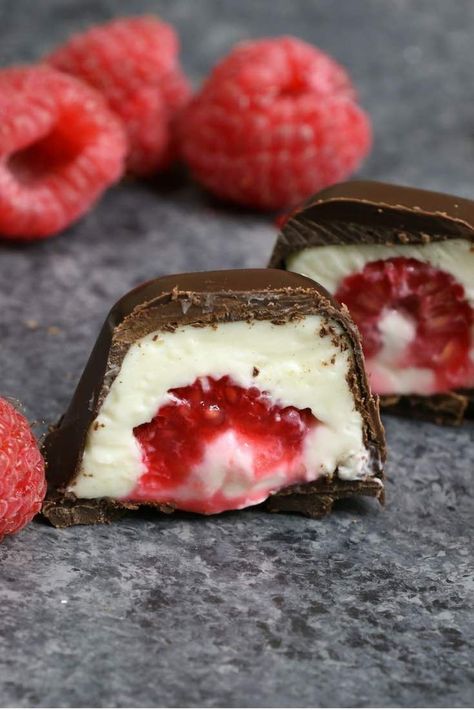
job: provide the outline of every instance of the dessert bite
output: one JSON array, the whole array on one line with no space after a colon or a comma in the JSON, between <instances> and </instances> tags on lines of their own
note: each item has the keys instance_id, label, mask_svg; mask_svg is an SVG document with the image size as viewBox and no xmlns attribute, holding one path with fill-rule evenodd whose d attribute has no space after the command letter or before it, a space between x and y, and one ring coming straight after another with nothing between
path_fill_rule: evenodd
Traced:
<instances>
[{"instance_id":1,"label":"dessert bite","mask_svg":"<svg viewBox=\"0 0 474 710\"><path fill-rule=\"evenodd\" d=\"M278 238L269 266L301 273L320 282L337 300L347 306L361 334L367 369L373 391L381 396L382 404L399 412L431 419L440 423L460 423L465 415L472 415L474 392L474 202L437 193L373 182L351 182L334 186L316 195L290 215Z\"/></svg>"},{"instance_id":2,"label":"dessert bite","mask_svg":"<svg viewBox=\"0 0 474 710\"><path fill-rule=\"evenodd\" d=\"M159 278L142 285L125 295L110 311L67 412L47 436L44 445L49 491L43 512L55 526L109 521L121 511L147 504L168 513L176 509L203 514L213 514L263 503L271 510L293 510L317 517L329 511L335 499L355 494L371 495L383 500L382 467L385 455L384 435L376 403L367 384L359 338L346 309L341 309L320 286L305 277L279 270L259 269L186 274Z\"/></svg>"}]
</instances>

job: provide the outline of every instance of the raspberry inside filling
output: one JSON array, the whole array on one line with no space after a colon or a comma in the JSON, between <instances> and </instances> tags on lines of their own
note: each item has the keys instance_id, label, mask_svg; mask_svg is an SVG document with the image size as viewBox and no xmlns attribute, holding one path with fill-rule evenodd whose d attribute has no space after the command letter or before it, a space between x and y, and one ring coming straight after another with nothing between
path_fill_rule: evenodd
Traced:
<instances>
[{"instance_id":1,"label":"raspberry inside filling","mask_svg":"<svg viewBox=\"0 0 474 710\"><path fill-rule=\"evenodd\" d=\"M335 295L338 300L346 304L361 333L368 368L374 390L382 395L399 391L387 372L415 368L410 384L414 393L429 394L472 385L474 381L474 368L470 355L473 322L473 310L465 296L464 288L448 273L416 259L397 257L368 263L363 270L344 279Z\"/></svg>"},{"instance_id":2,"label":"raspberry inside filling","mask_svg":"<svg viewBox=\"0 0 474 710\"><path fill-rule=\"evenodd\" d=\"M141 449L145 469L129 499L167 503L188 511L210 514L260 503L276 490L289 485L308 480L303 458L305 436L317 426L317 420L309 409L300 410L292 406L283 407L272 401L268 394L255 387L245 388L238 385L227 375L219 379L200 377L192 385L169 390L170 402L162 405L152 420L135 428L134 433Z\"/></svg>"}]
</instances>

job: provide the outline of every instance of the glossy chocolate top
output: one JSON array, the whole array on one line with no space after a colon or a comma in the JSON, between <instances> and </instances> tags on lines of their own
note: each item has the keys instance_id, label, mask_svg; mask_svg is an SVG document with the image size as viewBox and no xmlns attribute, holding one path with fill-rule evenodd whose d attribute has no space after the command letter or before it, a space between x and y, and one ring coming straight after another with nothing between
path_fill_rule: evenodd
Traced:
<instances>
[{"instance_id":1,"label":"glossy chocolate top","mask_svg":"<svg viewBox=\"0 0 474 710\"><path fill-rule=\"evenodd\" d=\"M247 321L268 320L280 324L312 314L320 314L329 320L340 324L344 338L353 351L353 370L350 375L356 405L363 417L367 445L383 458L384 446L383 430L379 418L377 403L370 394L365 373L359 336L346 310L335 303L326 291L312 280L294 273L268 269L251 269L183 274L158 278L139 286L121 298L111 310L100 333L69 407L57 426L46 437L43 448L47 464L47 473L50 489L63 490L73 479L79 468L88 430L120 369L124 357L132 344L149 333L157 331L172 331L181 326L187 325L195 327L215 326L222 322L243 320Z\"/></svg>"},{"instance_id":2,"label":"glossy chocolate top","mask_svg":"<svg viewBox=\"0 0 474 710\"><path fill-rule=\"evenodd\" d=\"M283 268L289 255L307 247L337 244L364 244L375 243L387 245L400 244L421 244L455 238L474 241L474 202L445 194L371 181L354 181L336 185L316 194L291 215L278 237L270 262L270 267Z\"/></svg>"}]
</instances>

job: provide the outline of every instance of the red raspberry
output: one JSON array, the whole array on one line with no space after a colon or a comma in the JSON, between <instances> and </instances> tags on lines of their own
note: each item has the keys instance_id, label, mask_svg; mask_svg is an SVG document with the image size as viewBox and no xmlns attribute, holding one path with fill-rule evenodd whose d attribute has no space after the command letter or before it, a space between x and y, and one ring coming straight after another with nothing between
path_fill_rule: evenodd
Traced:
<instances>
[{"instance_id":1,"label":"red raspberry","mask_svg":"<svg viewBox=\"0 0 474 710\"><path fill-rule=\"evenodd\" d=\"M174 118L190 97L190 87L179 66L177 57L179 46L178 39L171 26L151 16L138 17L119 19L100 26L93 27L84 33L76 35L45 59L55 67L79 77L102 92L111 107L124 122L129 142L128 171L138 175L147 175L167 166L174 156Z\"/></svg>"},{"instance_id":2,"label":"red raspberry","mask_svg":"<svg viewBox=\"0 0 474 710\"><path fill-rule=\"evenodd\" d=\"M361 332L365 356L370 359L377 355L381 347L381 337L378 325L384 312L393 309L411 318L416 323L416 336L399 366L432 369L436 377L437 391L466 386L474 374L470 357L471 331L474 320L474 313L466 298L463 286L448 273L415 259L399 257L369 262L360 273L352 274L344 279L335 295L340 302L345 303Z\"/></svg>"},{"instance_id":3,"label":"red raspberry","mask_svg":"<svg viewBox=\"0 0 474 710\"><path fill-rule=\"evenodd\" d=\"M100 95L81 82L47 66L9 68L0 72L0 235L21 239L31 239L48 236L61 230L87 211L104 190L121 176L126 146L122 127L104 103Z\"/></svg>"},{"instance_id":4,"label":"red raspberry","mask_svg":"<svg viewBox=\"0 0 474 710\"><path fill-rule=\"evenodd\" d=\"M36 441L24 416L17 411L9 402L0 397L0 540L5 534L15 533L25 526L40 510L46 491L46 484L43 459L39 451Z\"/></svg>"},{"instance_id":5,"label":"red raspberry","mask_svg":"<svg viewBox=\"0 0 474 710\"><path fill-rule=\"evenodd\" d=\"M318 423L309 409L299 410L292 406L284 407L272 402L268 396L256 387L242 388L227 376L219 378L199 378L191 385L169 390L173 397L172 403L163 405L152 420L135 428L134 433L140 445L146 470L130 496L131 500L171 502L188 511L210 514L244 506L249 492L237 491L229 498L218 491L199 490L195 498L187 498L182 488L193 476L193 468L203 462L207 446L225 433L233 432L246 452L254 457L253 474L257 488L259 479L270 471L283 470L294 476L295 462L301 454L306 433Z\"/></svg>"},{"instance_id":6,"label":"red raspberry","mask_svg":"<svg viewBox=\"0 0 474 710\"><path fill-rule=\"evenodd\" d=\"M197 180L219 197L249 206L266 209L280 209L297 204L311 194L330 184L346 178L358 165L369 149L371 141L370 120L355 101L355 92L344 69L321 51L295 38L283 37L240 44L216 67L200 92L184 112L179 126L182 152Z\"/></svg>"}]
</instances>

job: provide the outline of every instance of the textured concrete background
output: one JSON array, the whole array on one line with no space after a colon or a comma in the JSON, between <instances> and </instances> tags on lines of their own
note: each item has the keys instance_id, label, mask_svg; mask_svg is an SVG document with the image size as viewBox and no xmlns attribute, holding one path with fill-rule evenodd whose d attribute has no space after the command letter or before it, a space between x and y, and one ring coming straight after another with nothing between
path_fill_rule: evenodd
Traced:
<instances>
[{"instance_id":1,"label":"textured concrete background","mask_svg":"<svg viewBox=\"0 0 474 710\"><path fill-rule=\"evenodd\" d=\"M23 706L284 705L467 706L473 704L472 643L472 511L473 426L449 430L387 418L390 458L386 512L367 502L347 503L322 523L291 516L272 516L249 511L210 518L132 516L111 527L57 531L37 522L0 546L0 703ZM0 0L0 65L34 59L72 31L118 14L154 11L176 24L182 37L184 65L196 83L236 40L264 34L293 33L322 46L349 67L375 123L375 148L361 175L450 191L467 196L474 195L474 100L473 63L474 3L469 0L355 0L335 3L324 0L155 1L137 0ZM264 265L275 235L270 218L217 206L189 182L125 183L109 192L94 211L61 237L31 247L0 246L0 391L21 401L29 418L53 421L66 405L106 311L122 292L143 280L168 271Z\"/></svg>"}]
</instances>

